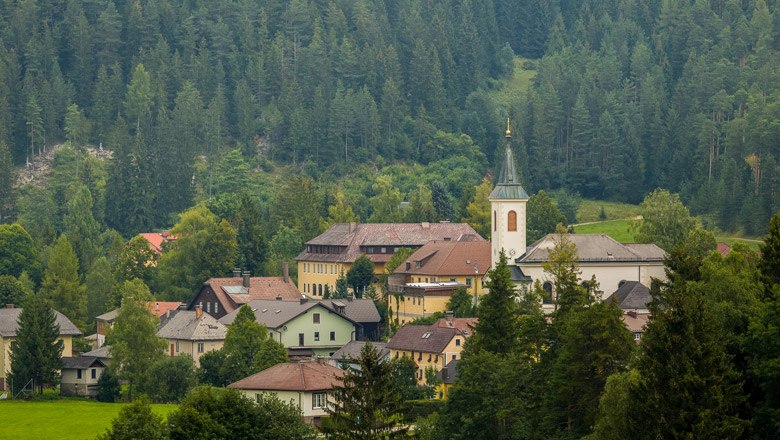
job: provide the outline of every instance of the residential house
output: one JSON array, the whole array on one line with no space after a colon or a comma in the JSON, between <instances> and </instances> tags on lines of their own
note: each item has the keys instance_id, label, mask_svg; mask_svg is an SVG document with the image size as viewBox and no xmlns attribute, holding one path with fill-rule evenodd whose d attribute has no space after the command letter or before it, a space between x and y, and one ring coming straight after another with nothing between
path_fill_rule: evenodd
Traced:
<instances>
[{"instance_id":1,"label":"residential house","mask_svg":"<svg viewBox=\"0 0 780 440\"><path fill-rule=\"evenodd\" d=\"M440 381L440 385L437 388L438 394L438 398L442 399L446 399L449 391L459 378L457 367L459 360L457 359L453 359L440 371L438 372L436 377Z\"/></svg>"},{"instance_id":2,"label":"residential house","mask_svg":"<svg viewBox=\"0 0 780 440\"><path fill-rule=\"evenodd\" d=\"M287 363L281 363L231 384L227 387L238 389L247 397L258 402L266 395L273 395L283 401L294 404L301 410L304 420L315 425L320 425L322 417L327 417L326 409L329 402L333 403L332 392L337 386L342 386L344 371L328 364L315 361L313 362Z\"/></svg>"},{"instance_id":3,"label":"residential house","mask_svg":"<svg viewBox=\"0 0 780 440\"><path fill-rule=\"evenodd\" d=\"M649 304L652 300L650 290L647 286L635 281L629 281L624 283L612 294L604 301L611 301L617 304L623 312L622 318L628 329L632 332L635 342L639 343L650 316L649 308Z\"/></svg>"},{"instance_id":4,"label":"residential house","mask_svg":"<svg viewBox=\"0 0 780 440\"><path fill-rule=\"evenodd\" d=\"M330 302L302 299L298 302L275 300L255 300L247 304L253 311L257 321L268 328L270 336L286 347L291 356L310 356L328 357L349 342L359 338L362 325L346 315L346 308L342 309ZM234 311L219 320L227 326L232 324L239 311Z\"/></svg>"},{"instance_id":5,"label":"residential house","mask_svg":"<svg viewBox=\"0 0 780 440\"><path fill-rule=\"evenodd\" d=\"M177 237L170 235L168 231L164 231L162 232L140 233L139 235L148 241L151 249L159 255L163 250L163 244L169 242L175 241Z\"/></svg>"},{"instance_id":6,"label":"residential house","mask_svg":"<svg viewBox=\"0 0 780 440\"><path fill-rule=\"evenodd\" d=\"M490 266L491 243L486 241L469 241L465 242L433 240L425 244L413 254L390 275L388 282L391 291L395 295L388 295L389 307L395 311L395 316L400 324L438 312L444 312L453 291L461 287L474 297L475 303L486 291L483 286L483 278Z\"/></svg>"},{"instance_id":7,"label":"residential house","mask_svg":"<svg viewBox=\"0 0 780 440\"><path fill-rule=\"evenodd\" d=\"M177 310L169 312L162 317L160 326L157 331L157 335L167 340L168 344L165 352L171 356L185 355L192 358L196 366L200 366L199 359L206 352L222 349L227 332L227 327L208 314L203 313L202 308L198 308L194 311Z\"/></svg>"},{"instance_id":8,"label":"residential house","mask_svg":"<svg viewBox=\"0 0 780 440\"><path fill-rule=\"evenodd\" d=\"M401 357L410 357L416 364L416 378L419 384L426 384L425 370L430 367L437 372L443 369L451 360L459 359L467 336L461 333L456 327L441 327L437 324L431 325L407 325L399 329L393 337L388 341L387 346L393 359L397 359Z\"/></svg>"},{"instance_id":9,"label":"residential house","mask_svg":"<svg viewBox=\"0 0 780 440\"><path fill-rule=\"evenodd\" d=\"M109 345L103 345L103 346L81 354L82 357L95 357L102 361L107 366L112 356L110 352L111 346Z\"/></svg>"},{"instance_id":10,"label":"residential house","mask_svg":"<svg viewBox=\"0 0 780 440\"><path fill-rule=\"evenodd\" d=\"M62 357L62 363L60 393L65 396L98 397L98 381L101 376L107 367L107 363L97 357L91 356L82 356L80 357Z\"/></svg>"},{"instance_id":11,"label":"residential house","mask_svg":"<svg viewBox=\"0 0 780 440\"><path fill-rule=\"evenodd\" d=\"M360 327L356 329L357 333L355 339L360 341L367 340L376 341L380 339L379 330L379 326L381 319L380 315L373 300L369 299L355 299L351 298L331 300L323 299L318 301L328 308L335 311L360 324Z\"/></svg>"},{"instance_id":12,"label":"residential house","mask_svg":"<svg viewBox=\"0 0 780 440\"><path fill-rule=\"evenodd\" d=\"M112 328L118 313L118 308L96 317L96 348L102 347L105 343L105 339L109 329ZM179 302L168 302L150 301L145 303L148 311L158 318L159 318L170 310L176 310L183 304Z\"/></svg>"},{"instance_id":13,"label":"residential house","mask_svg":"<svg viewBox=\"0 0 780 440\"><path fill-rule=\"evenodd\" d=\"M371 344L379 353L379 358L380 362L384 361L390 358L390 352L386 347L387 343L381 342L357 341L351 341L335 352L329 359L329 363L333 366L344 369L349 368L356 369L360 369L359 362L361 352L366 344Z\"/></svg>"},{"instance_id":14,"label":"residential house","mask_svg":"<svg viewBox=\"0 0 780 440\"><path fill-rule=\"evenodd\" d=\"M22 308L16 308L12 305L6 305L6 308L0 309L0 389L4 390L7 389L6 379L11 371L11 361L12 345L16 337L18 326L18 318L22 311ZM66 357L73 357L73 337L82 335L81 331L64 315L60 312L54 311L56 324L59 328L60 334L60 339L63 343L63 350L62 355Z\"/></svg>"},{"instance_id":15,"label":"residential house","mask_svg":"<svg viewBox=\"0 0 780 440\"><path fill-rule=\"evenodd\" d=\"M469 224L444 222L438 223L419 223L335 224L323 233L306 243L306 247L296 258L298 266L298 287L301 292L313 297L324 297L325 289L334 292L337 278L347 273L351 265L360 255L365 254L374 264L374 274L384 274L384 265L392 257L396 250L403 247L416 249L433 240L448 241L485 241Z\"/></svg>"},{"instance_id":16,"label":"residential house","mask_svg":"<svg viewBox=\"0 0 780 440\"><path fill-rule=\"evenodd\" d=\"M506 253L513 281L517 284L528 284L538 280L549 293L550 299L554 299L553 284L550 276L544 272L543 264L549 260L549 254L555 243L556 234L549 234L527 248L526 221L526 206L529 196L521 185L516 170L511 145L511 132L507 127L506 138L505 159L500 171L497 185L489 196L492 211L491 222L491 250L492 268L496 265L502 250ZM588 283L592 276L596 277L603 292L614 292L622 281L635 281L649 285L652 278L665 279L664 263L665 251L653 244L622 244L604 234L568 234L568 238L576 247L581 283ZM554 307L547 305L544 310L551 311Z\"/></svg>"},{"instance_id":17,"label":"residential house","mask_svg":"<svg viewBox=\"0 0 780 440\"><path fill-rule=\"evenodd\" d=\"M271 300L280 299L284 301L291 301L298 302L302 296L288 274L287 265L283 269L283 277L252 277L249 272L242 272L238 269L234 269L233 278L211 278L204 283L200 290L189 303L187 309L194 310L197 306L201 306L205 313L219 319L236 310L242 305L255 300Z\"/></svg>"}]
</instances>

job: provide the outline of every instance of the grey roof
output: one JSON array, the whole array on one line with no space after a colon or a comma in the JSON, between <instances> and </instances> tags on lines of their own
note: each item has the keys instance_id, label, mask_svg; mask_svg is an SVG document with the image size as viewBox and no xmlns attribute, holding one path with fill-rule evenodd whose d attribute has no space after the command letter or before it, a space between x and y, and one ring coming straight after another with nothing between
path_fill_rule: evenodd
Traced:
<instances>
[{"instance_id":1,"label":"grey roof","mask_svg":"<svg viewBox=\"0 0 780 440\"><path fill-rule=\"evenodd\" d=\"M382 342L360 341L351 341L345 345L334 353L330 358L330 359L338 361L343 360L356 360L360 358L360 354L365 344L372 344L376 350L380 352L380 358L383 358L389 355L389 351L386 347L387 344Z\"/></svg>"},{"instance_id":2,"label":"grey roof","mask_svg":"<svg viewBox=\"0 0 780 440\"><path fill-rule=\"evenodd\" d=\"M254 312L257 321L270 329L280 328L293 319L305 313L309 310L318 307L342 317L356 325L360 325L360 323L348 317L337 312L332 305L326 303L326 301L307 301L302 303L298 301L262 300L255 300L247 304ZM238 313L238 309L219 319L222 324L227 325L232 324Z\"/></svg>"},{"instance_id":3,"label":"grey roof","mask_svg":"<svg viewBox=\"0 0 780 440\"><path fill-rule=\"evenodd\" d=\"M118 314L118 309L115 309L110 311L96 317L95 319L98 320L104 321L111 322L115 320Z\"/></svg>"},{"instance_id":4,"label":"grey roof","mask_svg":"<svg viewBox=\"0 0 780 440\"><path fill-rule=\"evenodd\" d=\"M174 339L198 341L213 340L224 340L227 332L227 328L213 317L206 313L201 313L200 317L196 319L196 311L190 311L176 310L172 315L157 331L158 336L168 339Z\"/></svg>"},{"instance_id":5,"label":"grey roof","mask_svg":"<svg viewBox=\"0 0 780 440\"><path fill-rule=\"evenodd\" d=\"M665 255L664 250L653 244L622 244L605 234L567 234L567 238L576 246L578 262L655 262L662 263ZM514 260L519 263L530 263L547 261L549 257L549 252L555 245L557 234L549 234L532 245L524 255Z\"/></svg>"},{"instance_id":6,"label":"grey roof","mask_svg":"<svg viewBox=\"0 0 780 440\"><path fill-rule=\"evenodd\" d=\"M626 281L611 295L604 300L616 302L621 309L647 309L652 297L650 293L650 289L639 282L635 281Z\"/></svg>"},{"instance_id":7,"label":"grey roof","mask_svg":"<svg viewBox=\"0 0 780 440\"><path fill-rule=\"evenodd\" d=\"M105 368L106 364L99 358L94 356L83 356L79 357L62 357L62 369L84 369L94 367L101 367Z\"/></svg>"},{"instance_id":8,"label":"grey roof","mask_svg":"<svg viewBox=\"0 0 780 440\"><path fill-rule=\"evenodd\" d=\"M505 149L505 158L499 173L499 177L496 186L490 194L489 199L528 199L529 197L527 193L521 185L517 174L515 162L511 147L511 136L507 135L507 145Z\"/></svg>"},{"instance_id":9,"label":"grey roof","mask_svg":"<svg viewBox=\"0 0 780 440\"><path fill-rule=\"evenodd\" d=\"M436 377L444 383L447 384L452 384L458 381L459 376L457 367L458 359L453 359L446 365L444 369L436 373Z\"/></svg>"},{"instance_id":10,"label":"grey roof","mask_svg":"<svg viewBox=\"0 0 780 440\"><path fill-rule=\"evenodd\" d=\"M514 282L531 282L532 278L524 273L521 268L515 265L509 265L511 280Z\"/></svg>"},{"instance_id":11,"label":"grey roof","mask_svg":"<svg viewBox=\"0 0 780 440\"><path fill-rule=\"evenodd\" d=\"M348 318L359 323L376 323L380 322L381 318L372 299L354 299L350 300L346 299L340 300L319 300L326 308L336 311L336 306L344 306L344 315Z\"/></svg>"},{"instance_id":12,"label":"grey roof","mask_svg":"<svg viewBox=\"0 0 780 440\"><path fill-rule=\"evenodd\" d=\"M14 308L10 309L6 308L2 308L0 311L0 337L15 337L18 327L18 318L22 311L22 308ZM55 315L55 322L60 327L60 336L77 336L82 334L80 330L64 315L60 312L54 311Z\"/></svg>"},{"instance_id":13,"label":"grey roof","mask_svg":"<svg viewBox=\"0 0 780 440\"><path fill-rule=\"evenodd\" d=\"M111 355L110 351L111 345L105 345L101 347L88 352L82 353L82 357L90 356L99 358L104 359L111 359Z\"/></svg>"}]
</instances>

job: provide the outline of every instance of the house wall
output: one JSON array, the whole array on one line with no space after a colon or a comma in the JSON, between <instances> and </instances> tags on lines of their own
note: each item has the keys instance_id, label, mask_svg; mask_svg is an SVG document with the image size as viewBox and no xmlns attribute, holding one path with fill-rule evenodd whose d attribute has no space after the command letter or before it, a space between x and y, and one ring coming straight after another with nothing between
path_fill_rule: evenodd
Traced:
<instances>
[{"instance_id":1,"label":"house wall","mask_svg":"<svg viewBox=\"0 0 780 440\"><path fill-rule=\"evenodd\" d=\"M172 356L185 355L192 358L196 367L200 366L199 361L200 357L207 352L221 349L224 344L224 340L197 341L185 340L168 339L165 351L165 355ZM197 346L201 341L204 345L204 350L201 354L197 350ZM176 343L178 340L178 352L176 349ZM171 347L173 347L173 352L172 354Z\"/></svg>"},{"instance_id":2,"label":"house wall","mask_svg":"<svg viewBox=\"0 0 780 440\"><path fill-rule=\"evenodd\" d=\"M302 347L299 343L299 334L304 333L304 343L303 347L315 349L318 355L328 355L356 338L356 329L354 324L335 313L321 306L316 306L284 324L288 329L280 328L270 329L271 336L286 347ZM315 325L313 316L316 312L320 314L320 323ZM336 332L334 340L330 340L330 331ZM315 332L319 332L319 341L315 341Z\"/></svg>"},{"instance_id":3,"label":"house wall","mask_svg":"<svg viewBox=\"0 0 780 440\"><path fill-rule=\"evenodd\" d=\"M397 295L388 295L389 306L393 311L393 318L397 320L400 326L415 319L425 317L437 312L442 312L446 311L446 306L450 299L450 295Z\"/></svg>"},{"instance_id":4,"label":"house wall","mask_svg":"<svg viewBox=\"0 0 780 440\"><path fill-rule=\"evenodd\" d=\"M202 304L202 308L204 312L209 314L216 319L219 319L229 313L226 309L226 305L221 302L210 286L207 285L202 287L194 299L189 303L191 304L188 310L194 310L200 304Z\"/></svg>"},{"instance_id":5,"label":"house wall","mask_svg":"<svg viewBox=\"0 0 780 440\"><path fill-rule=\"evenodd\" d=\"M617 262L615 263L579 263L581 273L579 277L581 282L589 280L595 275L605 298L617 290L620 281L637 281L649 287L653 277L666 280L663 262L653 263L625 263ZM550 276L544 272L540 263L528 264L518 264L524 273L533 279L543 282L551 280Z\"/></svg>"},{"instance_id":6,"label":"house wall","mask_svg":"<svg viewBox=\"0 0 780 440\"><path fill-rule=\"evenodd\" d=\"M524 253L526 249L526 205L527 199L490 199L492 209L491 218L491 254L492 262L491 267L494 267L498 261L501 248L506 252L507 257L510 261ZM516 215L516 231L508 231L508 215L510 211L515 211Z\"/></svg>"},{"instance_id":7,"label":"house wall","mask_svg":"<svg viewBox=\"0 0 780 440\"><path fill-rule=\"evenodd\" d=\"M6 379L10 373L11 369L11 361L10 357L11 353L11 345L15 338L4 338L0 337L0 389L6 389ZM72 336L64 336L59 339L63 341L63 350L61 356L68 357L72 357L73 353L72 348L73 347L72 340Z\"/></svg>"},{"instance_id":8,"label":"house wall","mask_svg":"<svg viewBox=\"0 0 780 440\"><path fill-rule=\"evenodd\" d=\"M326 285L330 291L332 293L335 289L336 282L342 272L346 275L350 267L350 263L334 263L310 261L298 261L298 287L299 291L313 297L323 298ZM319 289L320 284L322 287L322 296Z\"/></svg>"},{"instance_id":9,"label":"house wall","mask_svg":"<svg viewBox=\"0 0 780 440\"><path fill-rule=\"evenodd\" d=\"M328 415L325 408L313 408L313 402L312 398L313 392L262 390L240 390L244 395L254 401L256 401L264 396L269 396L274 395L282 401L294 404L301 409L304 419L310 419L316 417L327 417ZM327 399L330 404L335 403L331 393L327 391Z\"/></svg>"},{"instance_id":10,"label":"house wall","mask_svg":"<svg viewBox=\"0 0 780 440\"><path fill-rule=\"evenodd\" d=\"M441 353L434 353L406 350L390 349L390 355L392 359L396 359L400 357L411 357L414 361L417 367L416 376L418 384L423 385L426 383L425 376L425 369L432 366L436 371L441 371L452 359L460 359L465 339L463 335L456 334Z\"/></svg>"},{"instance_id":11,"label":"house wall","mask_svg":"<svg viewBox=\"0 0 780 440\"><path fill-rule=\"evenodd\" d=\"M83 396L95 397L98 393L98 381L105 369L102 367L94 367L92 368L82 369L82 378L78 380L77 369L63 369L61 373L61 384L60 389L62 395ZM95 379L92 379L91 371L96 370Z\"/></svg>"}]
</instances>

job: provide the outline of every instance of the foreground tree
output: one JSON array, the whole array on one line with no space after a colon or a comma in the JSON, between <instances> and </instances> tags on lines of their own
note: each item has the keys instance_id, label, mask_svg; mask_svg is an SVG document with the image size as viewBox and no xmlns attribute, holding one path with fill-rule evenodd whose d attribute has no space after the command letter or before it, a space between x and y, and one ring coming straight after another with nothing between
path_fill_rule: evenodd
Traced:
<instances>
[{"instance_id":1,"label":"foreground tree","mask_svg":"<svg viewBox=\"0 0 780 440\"><path fill-rule=\"evenodd\" d=\"M112 421L110 429L103 434L98 436L96 440L135 440L139 439L152 440L163 440L168 439L167 430L162 417L153 412L148 400L144 399L139 399L123 407L116 418Z\"/></svg>"},{"instance_id":2,"label":"foreground tree","mask_svg":"<svg viewBox=\"0 0 780 440\"><path fill-rule=\"evenodd\" d=\"M86 320L86 299L83 286L81 285L78 273L78 259L67 237L63 233L56 242L50 253L47 267L41 287L41 293L49 300L56 309L70 318L77 326L84 328Z\"/></svg>"},{"instance_id":3,"label":"foreground tree","mask_svg":"<svg viewBox=\"0 0 780 440\"><path fill-rule=\"evenodd\" d=\"M220 375L226 383L230 383L251 375L264 369L287 360L286 351L282 345L269 337L267 328L263 325L256 322L256 318L252 309L244 304L239 310L232 324L229 326L224 345L221 350L224 354L224 360L220 370Z\"/></svg>"},{"instance_id":4,"label":"foreground tree","mask_svg":"<svg viewBox=\"0 0 780 440\"><path fill-rule=\"evenodd\" d=\"M120 289L122 300L122 304L118 312L115 324L109 331L108 337L111 341L111 366L118 374L121 379L128 381L129 385L129 393L132 398L133 387L142 383L151 366L164 356L166 341L156 335L158 319L149 312L146 306L146 301L152 301L153 297L142 281L135 279L123 284Z\"/></svg>"},{"instance_id":5,"label":"foreground tree","mask_svg":"<svg viewBox=\"0 0 780 440\"><path fill-rule=\"evenodd\" d=\"M517 293L508 268L506 256L502 249L496 267L488 271L486 276L488 280L485 284L485 288L490 292L482 297L477 308L477 316L479 320L474 330L474 334L469 341L468 349L475 352L481 350L497 353L508 353L516 347L519 335L516 308L516 301Z\"/></svg>"},{"instance_id":6,"label":"foreground tree","mask_svg":"<svg viewBox=\"0 0 780 440\"><path fill-rule=\"evenodd\" d=\"M145 376L141 389L153 402L170 403L174 403L179 401L184 398L188 391L197 384L197 378L194 363L191 357L184 355L171 357L167 356L160 358L152 365Z\"/></svg>"},{"instance_id":7,"label":"foreground tree","mask_svg":"<svg viewBox=\"0 0 780 440\"><path fill-rule=\"evenodd\" d=\"M361 255L353 262L346 275L348 284L353 290L354 293L357 298L362 298L366 288L374 281L374 263L365 255Z\"/></svg>"},{"instance_id":8,"label":"foreground tree","mask_svg":"<svg viewBox=\"0 0 780 440\"><path fill-rule=\"evenodd\" d=\"M641 243L654 243L663 249L670 250L683 241L697 224L696 219L692 217L678 195L670 193L663 189L656 189L644 199L641 205L641 212L642 218L636 226L636 240Z\"/></svg>"},{"instance_id":9,"label":"foreground tree","mask_svg":"<svg viewBox=\"0 0 780 440\"><path fill-rule=\"evenodd\" d=\"M44 385L51 385L57 382L62 365L61 358L64 344L59 335L60 329L56 322L55 313L40 294L28 296L18 320L18 327L15 340L11 343L11 374L9 378L9 383L14 383L15 393L31 381L42 395Z\"/></svg>"},{"instance_id":10,"label":"foreground tree","mask_svg":"<svg viewBox=\"0 0 780 440\"><path fill-rule=\"evenodd\" d=\"M362 350L358 361L359 369L348 369L343 378L343 384L334 390L333 395L335 402L328 410L329 416L322 429L328 439L353 439L378 440L405 438L407 429L401 425L402 399L393 376L393 363L380 361L380 353L371 344L366 344Z\"/></svg>"}]
</instances>

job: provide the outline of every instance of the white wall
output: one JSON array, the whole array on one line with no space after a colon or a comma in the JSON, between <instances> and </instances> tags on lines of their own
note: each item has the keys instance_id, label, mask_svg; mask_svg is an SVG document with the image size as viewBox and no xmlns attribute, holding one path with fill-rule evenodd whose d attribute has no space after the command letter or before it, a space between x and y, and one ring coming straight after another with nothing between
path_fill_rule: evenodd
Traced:
<instances>
[{"instance_id":1,"label":"white wall","mask_svg":"<svg viewBox=\"0 0 780 440\"><path fill-rule=\"evenodd\" d=\"M666 280L663 263L617 263L600 263L596 264L580 263L579 267L581 272L579 276L580 281L589 281L594 274L599 283L604 299L618 289L619 281L638 281L646 286L650 287L652 277ZM518 264L524 273L534 280L539 280L543 283L551 280L550 276L542 269L541 264Z\"/></svg>"},{"instance_id":2,"label":"white wall","mask_svg":"<svg viewBox=\"0 0 780 440\"><path fill-rule=\"evenodd\" d=\"M503 248L506 252L509 264L513 264L514 259L525 253L526 245L526 200L519 200L491 200L491 266L494 267L498 260L500 251ZM517 213L517 231L507 231L508 223L508 213L513 210Z\"/></svg>"}]
</instances>

